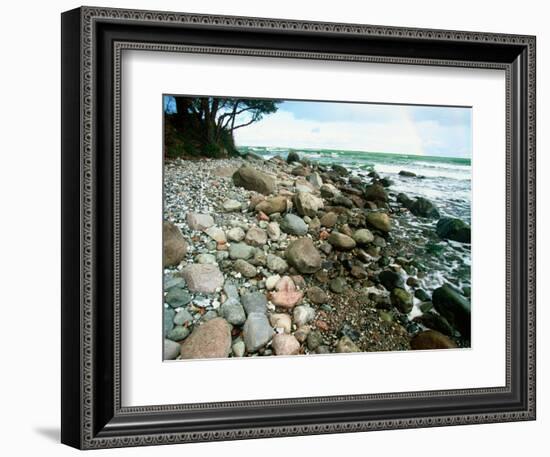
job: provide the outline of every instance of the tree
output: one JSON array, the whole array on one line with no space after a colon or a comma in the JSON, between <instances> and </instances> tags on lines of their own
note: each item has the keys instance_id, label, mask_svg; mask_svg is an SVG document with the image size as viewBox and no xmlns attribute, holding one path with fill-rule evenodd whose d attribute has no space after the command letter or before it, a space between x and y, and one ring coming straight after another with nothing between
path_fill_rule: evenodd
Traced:
<instances>
[{"instance_id":1,"label":"tree","mask_svg":"<svg viewBox=\"0 0 550 457\"><path fill-rule=\"evenodd\" d=\"M224 98L212 97L199 97L193 98L175 96L175 113L173 108L174 103L165 103L165 107L171 105L170 112L165 108L166 118L171 118L172 124L175 130L194 140L203 151L213 150L217 148L226 149L234 144L233 137L234 131L247 126L262 119L264 115L276 112L280 100Z\"/></svg>"}]
</instances>

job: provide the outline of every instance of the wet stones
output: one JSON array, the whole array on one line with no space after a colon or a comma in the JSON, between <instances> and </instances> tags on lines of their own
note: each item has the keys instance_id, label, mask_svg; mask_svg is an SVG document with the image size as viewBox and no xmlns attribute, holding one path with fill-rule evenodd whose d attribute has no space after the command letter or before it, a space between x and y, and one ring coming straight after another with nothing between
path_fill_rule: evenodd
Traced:
<instances>
[{"instance_id":1,"label":"wet stones","mask_svg":"<svg viewBox=\"0 0 550 457\"><path fill-rule=\"evenodd\" d=\"M355 240L351 237L342 233L336 232L332 232L328 238L328 242L337 249L342 250L350 250L355 248L356 244Z\"/></svg>"},{"instance_id":2,"label":"wet stones","mask_svg":"<svg viewBox=\"0 0 550 457\"><path fill-rule=\"evenodd\" d=\"M471 243L471 227L461 220L454 218L444 217L439 220L436 227L436 232L440 238L447 239L463 243Z\"/></svg>"},{"instance_id":3,"label":"wet stones","mask_svg":"<svg viewBox=\"0 0 550 457\"><path fill-rule=\"evenodd\" d=\"M391 220L388 214L381 212L369 212L366 216L366 220L368 224L377 229L383 232L390 232L392 228Z\"/></svg>"}]
</instances>

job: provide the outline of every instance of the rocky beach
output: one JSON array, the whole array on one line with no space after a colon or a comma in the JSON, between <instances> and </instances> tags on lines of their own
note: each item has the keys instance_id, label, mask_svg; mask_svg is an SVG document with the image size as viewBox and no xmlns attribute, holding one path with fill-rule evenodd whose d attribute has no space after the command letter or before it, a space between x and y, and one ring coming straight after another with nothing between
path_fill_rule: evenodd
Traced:
<instances>
[{"instance_id":1,"label":"rocky beach","mask_svg":"<svg viewBox=\"0 0 550 457\"><path fill-rule=\"evenodd\" d=\"M217 358L462 348L470 345L470 295L469 278L470 236L469 222L447 214L430 199L392 189L394 181L375 170L350 170L342 165L320 163L290 151L286 157L276 155L268 159L250 152L239 158L190 160L174 159L165 161L163 242L164 252L164 360ZM423 177L402 169L397 177L422 187Z\"/></svg>"}]
</instances>

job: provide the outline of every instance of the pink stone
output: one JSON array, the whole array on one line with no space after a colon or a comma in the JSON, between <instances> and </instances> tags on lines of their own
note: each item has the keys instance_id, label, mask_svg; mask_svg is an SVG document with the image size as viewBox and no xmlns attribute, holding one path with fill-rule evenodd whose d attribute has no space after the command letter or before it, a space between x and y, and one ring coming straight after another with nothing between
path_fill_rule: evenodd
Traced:
<instances>
[{"instance_id":1,"label":"pink stone","mask_svg":"<svg viewBox=\"0 0 550 457\"><path fill-rule=\"evenodd\" d=\"M286 309L291 309L295 306L302 300L303 296L303 292L297 290L293 280L288 276L283 276L279 281L275 287L276 291L271 294L271 302L276 305Z\"/></svg>"}]
</instances>

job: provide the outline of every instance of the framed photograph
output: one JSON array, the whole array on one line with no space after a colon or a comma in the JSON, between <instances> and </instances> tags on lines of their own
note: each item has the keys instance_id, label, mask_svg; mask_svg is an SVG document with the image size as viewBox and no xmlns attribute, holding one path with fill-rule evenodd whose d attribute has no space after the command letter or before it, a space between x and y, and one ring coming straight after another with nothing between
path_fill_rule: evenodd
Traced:
<instances>
[{"instance_id":1,"label":"framed photograph","mask_svg":"<svg viewBox=\"0 0 550 457\"><path fill-rule=\"evenodd\" d=\"M62 14L62 443L83 449L454 425L535 419L535 37L515 35L82 7Z\"/></svg>"}]
</instances>

